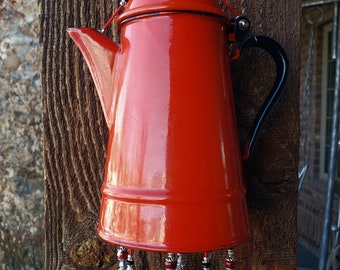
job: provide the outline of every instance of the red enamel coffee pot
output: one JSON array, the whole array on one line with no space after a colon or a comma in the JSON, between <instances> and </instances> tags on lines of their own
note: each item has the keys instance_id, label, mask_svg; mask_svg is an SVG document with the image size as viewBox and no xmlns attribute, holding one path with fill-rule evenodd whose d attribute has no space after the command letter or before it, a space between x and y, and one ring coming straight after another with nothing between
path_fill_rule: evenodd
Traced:
<instances>
[{"instance_id":1,"label":"red enamel coffee pot","mask_svg":"<svg viewBox=\"0 0 340 270\"><path fill-rule=\"evenodd\" d=\"M179 253L210 251L237 246L251 237L246 197L246 189L242 174L242 158L247 159L256 139L258 131L275 101L281 93L287 73L287 57L280 45L269 37L255 36L240 40L249 28L249 21L244 17L236 16L232 20L221 9L217 0L130 0L116 21L120 31L120 44L116 44L101 32L90 28L68 29L68 33L80 49L88 65L100 99L109 131L105 177L102 189L102 199L98 232L101 238L109 242L135 249ZM276 81L255 121L254 127L241 155L236 121L230 69L230 61L244 49L252 47L264 48L273 58L277 67ZM229 49L231 42L234 48L231 58Z\"/></svg>"}]
</instances>

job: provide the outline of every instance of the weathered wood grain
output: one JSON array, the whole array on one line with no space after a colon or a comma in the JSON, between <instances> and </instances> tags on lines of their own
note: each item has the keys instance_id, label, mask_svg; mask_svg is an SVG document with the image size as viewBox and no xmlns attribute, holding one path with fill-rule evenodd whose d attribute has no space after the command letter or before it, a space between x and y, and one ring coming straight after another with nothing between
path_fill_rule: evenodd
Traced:
<instances>
[{"instance_id":1,"label":"weathered wood grain","mask_svg":"<svg viewBox=\"0 0 340 270\"><path fill-rule=\"evenodd\" d=\"M296 269L296 251L295 246L297 237L296 228L297 178L298 152L298 138L299 122L298 118L299 102L299 37L301 5L300 1L265 1L261 0L251 1L230 1L252 21L252 33L270 36L279 42L287 52L290 64L289 75L284 94L273 111L262 131L252 157L245 165L245 176L248 186L248 195L253 233L253 239L237 250L238 257L243 263L242 269ZM261 52L252 52L256 54L255 60L246 65L242 62L240 67L235 67L233 81L238 107L240 131L244 136L249 128L255 112L271 86L272 77L266 74L272 74L273 67L266 55ZM240 60L249 63L248 59ZM266 57L263 62L262 57Z\"/></svg>"},{"instance_id":2,"label":"weathered wood grain","mask_svg":"<svg viewBox=\"0 0 340 270\"><path fill-rule=\"evenodd\" d=\"M41 19L42 89L44 124L45 168L45 201L46 269L112 269L116 262L114 247L99 240L96 233L100 201L100 188L103 178L107 132L104 118L87 68L78 50L67 36L65 31L67 27L92 27L100 29L111 14L111 1L53 0L41 0ZM285 88L286 92L277 105L262 132L252 157L245 165L245 177L247 182L251 221L254 235L251 241L236 249L236 254L240 262L239 269L295 269L297 172L298 154L299 48L300 1L233 0L229 2L252 21L252 33L268 35L280 42L287 52L290 62L290 74ZM241 138L245 138L255 114L271 86L273 69L269 58L262 52L252 51L245 54L233 68L233 80ZM161 270L164 254L137 251L135 255L137 269ZM187 269L200 269L201 254L186 255ZM224 252L215 252L213 256L214 265L212 269L223 269Z\"/></svg>"}]
</instances>

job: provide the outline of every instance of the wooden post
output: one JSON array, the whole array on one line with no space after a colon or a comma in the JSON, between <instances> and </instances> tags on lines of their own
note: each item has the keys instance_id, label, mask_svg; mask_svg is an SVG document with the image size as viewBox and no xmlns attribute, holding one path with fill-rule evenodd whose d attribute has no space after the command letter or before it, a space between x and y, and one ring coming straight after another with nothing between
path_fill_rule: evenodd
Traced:
<instances>
[{"instance_id":1,"label":"wooden post","mask_svg":"<svg viewBox=\"0 0 340 270\"><path fill-rule=\"evenodd\" d=\"M248 187L248 195L253 233L253 239L242 247L237 249L237 255L242 264L242 269L296 269L296 243L297 237L296 226L297 192L298 141L299 119L299 57L300 21L301 1L267 1L263 0L257 1L230 1L233 6L252 21L252 33L259 35L267 35L279 42L287 52L289 60L289 74L284 94L277 104L263 129L252 156L244 168L245 176ZM238 66L235 67L233 77L235 97L239 115L239 128L241 132L241 137L245 136L252 122L253 117L271 85L272 77L268 76L273 68L270 63L270 59L260 51L252 52L244 61L240 60ZM255 60L249 61L249 56Z\"/></svg>"},{"instance_id":2,"label":"wooden post","mask_svg":"<svg viewBox=\"0 0 340 270\"><path fill-rule=\"evenodd\" d=\"M100 189L103 179L107 134L105 122L88 70L78 50L67 36L65 31L67 27L92 27L100 29L111 15L112 9L112 1L52 0L41 0L42 85L44 128L45 162L45 224L46 246L45 265L47 269L116 269L117 265L115 247L99 240L96 231L101 196ZM300 1L234 0L230 2L238 12L247 16L253 24L252 33L270 36L282 44L287 52L290 62L289 75L284 94L265 126L251 158L244 167L247 184L253 236L252 240L240 247L236 247L236 255L239 261L239 269L295 269L297 181L298 149L299 53ZM273 69L267 55L257 50L246 53L233 68L233 79L241 139L245 137L255 114L271 86ZM135 255L137 269L162 269L164 254L137 251ZM202 254L190 254L185 257L188 269L200 269ZM224 252L213 252L212 258L214 266L210 269L223 269Z\"/></svg>"}]
</instances>

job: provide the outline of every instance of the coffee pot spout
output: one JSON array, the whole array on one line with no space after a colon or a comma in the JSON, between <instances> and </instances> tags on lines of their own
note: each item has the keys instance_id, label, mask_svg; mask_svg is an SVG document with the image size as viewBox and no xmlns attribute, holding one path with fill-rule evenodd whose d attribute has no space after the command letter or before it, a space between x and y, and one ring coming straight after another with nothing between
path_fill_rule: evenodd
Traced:
<instances>
[{"instance_id":1,"label":"coffee pot spout","mask_svg":"<svg viewBox=\"0 0 340 270\"><path fill-rule=\"evenodd\" d=\"M116 55L120 48L120 46L96 30L89 28L68 28L67 32L76 44L85 59L88 66L101 102L102 107L108 127L110 128L112 124L112 120L110 116L110 107L113 94L113 72Z\"/></svg>"}]
</instances>

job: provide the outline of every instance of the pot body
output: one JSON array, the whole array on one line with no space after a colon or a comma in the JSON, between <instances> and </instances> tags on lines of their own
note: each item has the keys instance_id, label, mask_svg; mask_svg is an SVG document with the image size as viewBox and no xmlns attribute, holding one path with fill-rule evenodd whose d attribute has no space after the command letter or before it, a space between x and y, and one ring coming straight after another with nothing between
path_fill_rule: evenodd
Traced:
<instances>
[{"instance_id":1,"label":"pot body","mask_svg":"<svg viewBox=\"0 0 340 270\"><path fill-rule=\"evenodd\" d=\"M121 41L121 48L116 57L113 73L114 80L110 113L113 120L110 129L105 177L102 189L102 200L98 232L103 239L109 242L136 249L182 253L207 251L233 247L242 243L251 237L246 198L246 188L243 181L242 167L231 82L226 30L229 22L222 16L197 12L165 11L154 14L138 15L132 19L126 18L120 19Z\"/></svg>"}]
</instances>

